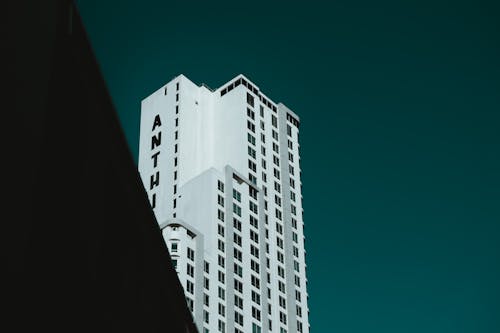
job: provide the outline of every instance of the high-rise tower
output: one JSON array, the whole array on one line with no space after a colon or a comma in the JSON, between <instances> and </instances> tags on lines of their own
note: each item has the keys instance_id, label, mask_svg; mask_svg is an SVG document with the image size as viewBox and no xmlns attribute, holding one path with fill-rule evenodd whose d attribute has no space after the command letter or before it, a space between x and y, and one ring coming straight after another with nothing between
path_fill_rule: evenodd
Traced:
<instances>
[{"instance_id":1,"label":"high-rise tower","mask_svg":"<svg viewBox=\"0 0 500 333\"><path fill-rule=\"evenodd\" d=\"M214 91L204 85L198 86L184 76L180 75L142 101L139 158L139 171L161 229L200 332L304 332L309 333L306 276L299 155L299 118L283 104L275 104L244 76L240 75Z\"/></svg>"}]
</instances>

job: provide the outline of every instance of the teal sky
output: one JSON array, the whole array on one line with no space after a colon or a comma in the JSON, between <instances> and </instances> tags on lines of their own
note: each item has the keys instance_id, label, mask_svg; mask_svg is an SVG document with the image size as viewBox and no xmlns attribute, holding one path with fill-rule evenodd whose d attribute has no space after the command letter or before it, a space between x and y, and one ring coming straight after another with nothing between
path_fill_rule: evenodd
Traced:
<instances>
[{"instance_id":1,"label":"teal sky","mask_svg":"<svg viewBox=\"0 0 500 333\"><path fill-rule=\"evenodd\" d=\"M276 102L283 102L301 117L301 154L311 332L366 333L500 332L500 5L492 1L304 1L115 1L79 0L80 11L135 159L138 153L140 101L181 72L196 83L205 83L215 88L240 73L245 74Z\"/></svg>"}]
</instances>

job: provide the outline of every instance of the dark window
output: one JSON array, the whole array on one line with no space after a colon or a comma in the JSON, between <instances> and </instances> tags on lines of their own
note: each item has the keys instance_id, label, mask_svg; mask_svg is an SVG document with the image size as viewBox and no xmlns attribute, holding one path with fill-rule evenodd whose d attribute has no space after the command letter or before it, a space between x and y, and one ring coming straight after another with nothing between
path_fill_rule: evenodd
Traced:
<instances>
[{"instance_id":1,"label":"dark window","mask_svg":"<svg viewBox=\"0 0 500 333\"><path fill-rule=\"evenodd\" d=\"M253 107L254 105L254 98L251 94L247 92L247 103L251 106Z\"/></svg>"}]
</instances>

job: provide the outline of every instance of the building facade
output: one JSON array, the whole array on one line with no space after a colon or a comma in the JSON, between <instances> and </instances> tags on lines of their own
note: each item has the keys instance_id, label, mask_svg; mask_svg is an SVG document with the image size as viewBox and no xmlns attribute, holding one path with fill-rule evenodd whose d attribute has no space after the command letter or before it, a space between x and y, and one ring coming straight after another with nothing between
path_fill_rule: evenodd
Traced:
<instances>
[{"instance_id":1,"label":"building facade","mask_svg":"<svg viewBox=\"0 0 500 333\"><path fill-rule=\"evenodd\" d=\"M185 292L187 301L200 332L304 332L309 333L306 271L304 241L299 149L299 117L283 104L276 104L263 94L258 87L242 74L215 90L203 85L196 85L183 75L179 75L142 101L139 158L139 171Z\"/></svg>"}]
</instances>

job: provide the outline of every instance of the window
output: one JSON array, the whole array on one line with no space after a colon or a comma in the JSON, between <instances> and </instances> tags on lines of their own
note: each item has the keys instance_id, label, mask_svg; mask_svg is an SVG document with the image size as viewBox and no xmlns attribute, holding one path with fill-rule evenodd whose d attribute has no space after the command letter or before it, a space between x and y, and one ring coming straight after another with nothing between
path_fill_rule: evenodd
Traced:
<instances>
[{"instance_id":1,"label":"window","mask_svg":"<svg viewBox=\"0 0 500 333\"><path fill-rule=\"evenodd\" d=\"M239 231L241 231L241 222L239 220L235 219L233 219L233 224L234 228L238 230Z\"/></svg>"},{"instance_id":2,"label":"window","mask_svg":"<svg viewBox=\"0 0 500 333\"><path fill-rule=\"evenodd\" d=\"M300 287L300 276L299 278L296 274L294 277L295 279L295 285L299 287Z\"/></svg>"},{"instance_id":3,"label":"window","mask_svg":"<svg viewBox=\"0 0 500 333\"><path fill-rule=\"evenodd\" d=\"M247 92L247 103L251 106L253 107L254 105L254 98L251 94Z\"/></svg>"},{"instance_id":4,"label":"window","mask_svg":"<svg viewBox=\"0 0 500 333\"><path fill-rule=\"evenodd\" d=\"M302 317L302 307L301 309L300 305L296 305L295 308L295 312L297 313L297 317Z\"/></svg>"},{"instance_id":5,"label":"window","mask_svg":"<svg viewBox=\"0 0 500 333\"><path fill-rule=\"evenodd\" d=\"M209 306L209 296L207 294L203 294L204 298L204 305Z\"/></svg>"},{"instance_id":6,"label":"window","mask_svg":"<svg viewBox=\"0 0 500 333\"><path fill-rule=\"evenodd\" d=\"M293 145L292 141L288 140L287 139L288 147L289 149L293 149Z\"/></svg>"},{"instance_id":7,"label":"window","mask_svg":"<svg viewBox=\"0 0 500 333\"><path fill-rule=\"evenodd\" d=\"M239 281L235 279L234 282L234 288L235 290L241 292L239 293L243 293L243 287L242 282Z\"/></svg>"},{"instance_id":8,"label":"window","mask_svg":"<svg viewBox=\"0 0 500 333\"><path fill-rule=\"evenodd\" d=\"M255 202L250 201L249 203L249 207L250 211L251 211L256 214L258 213L258 208L257 204L253 203Z\"/></svg>"},{"instance_id":9,"label":"window","mask_svg":"<svg viewBox=\"0 0 500 333\"><path fill-rule=\"evenodd\" d=\"M249 108L247 108L247 115L250 119L254 120L255 119L255 115L254 111L253 111Z\"/></svg>"},{"instance_id":10,"label":"window","mask_svg":"<svg viewBox=\"0 0 500 333\"><path fill-rule=\"evenodd\" d=\"M274 177L278 179L279 181L280 177L280 174L279 169L278 171L275 167L274 170Z\"/></svg>"},{"instance_id":11,"label":"window","mask_svg":"<svg viewBox=\"0 0 500 333\"><path fill-rule=\"evenodd\" d=\"M277 128L277 120L276 116L272 115L272 126L276 128Z\"/></svg>"},{"instance_id":12,"label":"window","mask_svg":"<svg viewBox=\"0 0 500 333\"><path fill-rule=\"evenodd\" d=\"M283 226L281 224L277 223L276 224L276 232L277 230L278 234L283 235Z\"/></svg>"},{"instance_id":13,"label":"window","mask_svg":"<svg viewBox=\"0 0 500 333\"><path fill-rule=\"evenodd\" d=\"M286 314L282 312L280 312L280 322L283 322L281 323L286 324Z\"/></svg>"},{"instance_id":14,"label":"window","mask_svg":"<svg viewBox=\"0 0 500 333\"><path fill-rule=\"evenodd\" d=\"M255 145L255 137L253 137L249 132L247 135L248 142L254 145Z\"/></svg>"},{"instance_id":15,"label":"window","mask_svg":"<svg viewBox=\"0 0 500 333\"><path fill-rule=\"evenodd\" d=\"M255 133L255 126L249 119L247 122L247 127L251 132Z\"/></svg>"},{"instance_id":16,"label":"window","mask_svg":"<svg viewBox=\"0 0 500 333\"><path fill-rule=\"evenodd\" d=\"M234 273L239 276L242 277L242 267L240 266L236 263L234 263Z\"/></svg>"},{"instance_id":17,"label":"window","mask_svg":"<svg viewBox=\"0 0 500 333\"><path fill-rule=\"evenodd\" d=\"M259 256L259 249L253 245L250 245L251 255L257 258L258 260Z\"/></svg>"},{"instance_id":18,"label":"window","mask_svg":"<svg viewBox=\"0 0 500 333\"><path fill-rule=\"evenodd\" d=\"M290 196L291 200L295 202L296 201L296 197L294 192L292 191L290 191Z\"/></svg>"},{"instance_id":19,"label":"window","mask_svg":"<svg viewBox=\"0 0 500 333\"><path fill-rule=\"evenodd\" d=\"M218 256L218 265L223 268L225 267L225 261L223 256L219 255Z\"/></svg>"},{"instance_id":20,"label":"window","mask_svg":"<svg viewBox=\"0 0 500 333\"><path fill-rule=\"evenodd\" d=\"M234 258L239 261L242 262L242 252L235 248L234 249Z\"/></svg>"},{"instance_id":21,"label":"window","mask_svg":"<svg viewBox=\"0 0 500 333\"><path fill-rule=\"evenodd\" d=\"M260 295L259 293L254 291L253 289L251 292L252 301L255 303L260 305Z\"/></svg>"},{"instance_id":22,"label":"window","mask_svg":"<svg viewBox=\"0 0 500 333\"><path fill-rule=\"evenodd\" d=\"M219 179L218 184L218 189L222 192L224 192L224 185Z\"/></svg>"},{"instance_id":23,"label":"window","mask_svg":"<svg viewBox=\"0 0 500 333\"><path fill-rule=\"evenodd\" d=\"M224 221L224 212L219 209L218 212L218 218L219 220Z\"/></svg>"},{"instance_id":24,"label":"window","mask_svg":"<svg viewBox=\"0 0 500 333\"><path fill-rule=\"evenodd\" d=\"M254 227L258 229L258 219L251 215L250 216L250 224Z\"/></svg>"},{"instance_id":25,"label":"window","mask_svg":"<svg viewBox=\"0 0 500 333\"><path fill-rule=\"evenodd\" d=\"M276 192L281 193L281 188L279 183L275 181L274 184L274 188Z\"/></svg>"},{"instance_id":26,"label":"window","mask_svg":"<svg viewBox=\"0 0 500 333\"><path fill-rule=\"evenodd\" d=\"M237 204L233 203L233 212L237 215L241 217L241 206L240 208Z\"/></svg>"},{"instance_id":27,"label":"window","mask_svg":"<svg viewBox=\"0 0 500 333\"><path fill-rule=\"evenodd\" d=\"M292 137L292 133L291 126L287 124L287 136L288 134L291 138Z\"/></svg>"},{"instance_id":28,"label":"window","mask_svg":"<svg viewBox=\"0 0 500 333\"><path fill-rule=\"evenodd\" d=\"M233 198L237 200L239 202L241 202L241 196L240 192L239 192L235 189L233 189Z\"/></svg>"},{"instance_id":29,"label":"window","mask_svg":"<svg viewBox=\"0 0 500 333\"><path fill-rule=\"evenodd\" d=\"M218 323L218 328L219 332L224 333L225 333L225 323L221 320L219 318Z\"/></svg>"},{"instance_id":30,"label":"window","mask_svg":"<svg viewBox=\"0 0 500 333\"><path fill-rule=\"evenodd\" d=\"M251 187L249 187L249 194L252 198L257 199L257 190L255 188Z\"/></svg>"},{"instance_id":31,"label":"window","mask_svg":"<svg viewBox=\"0 0 500 333\"><path fill-rule=\"evenodd\" d=\"M223 207L224 207L224 198L220 195L218 195L218 204Z\"/></svg>"},{"instance_id":32,"label":"window","mask_svg":"<svg viewBox=\"0 0 500 333\"><path fill-rule=\"evenodd\" d=\"M225 300L225 291L222 287L218 287L218 297L223 300Z\"/></svg>"},{"instance_id":33,"label":"window","mask_svg":"<svg viewBox=\"0 0 500 333\"><path fill-rule=\"evenodd\" d=\"M261 165L262 163L262 168L265 169L266 169L266 162L263 158L261 161L262 162Z\"/></svg>"},{"instance_id":34,"label":"window","mask_svg":"<svg viewBox=\"0 0 500 333\"><path fill-rule=\"evenodd\" d=\"M260 279L253 275L251 275L251 282L252 286L257 287L255 288L260 289Z\"/></svg>"},{"instance_id":35,"label":"window","mask_svg":"<svg viewBox=\"0 0 500 333\"><path fill-rule=\"evenodd\" d=\"M219 303L218 304L218 314L222 316L223 317L225 317L225 306L223 304Z\"/></svg>"},{"instance_id":36,"label":"window","mask_svg":"<svg viewBox=\"0 0 500 333\"><path fill-rule=\"evenodd\" d=\"M175 120L175 126L178 127L179 121L179 120L177 117Z\"/></svg>"},{"instance_id":37,"label":"window","mask_svg":"<svg viewBox=\"0 0 500 333\"><path fill-rule=\"evenodd\" d=\"M279 304L281 308L282 306L282 308L286 309L286 301L284 297L280 296L279 297Z\"/></svg>"},{"instance_id":38,"label":"window","mask_svg":"<svg viewBox=\"0 0 500 333\"><path fill-rule=\"evenodd\" d=\"M206 261L204 261L204 271L207 273L209 273L209 263Z\"/></svg>"},{"instance_id":39,"label":"window","mask_svg":"<svg viewBox=\"0 0 500 333\"><path fill-rule=\"evenodd\" d=\"M218 249L222 252L224 252L224 242L222 240L218 239Z\"/></svg>"},{"instance_id":40,"label":"window","mask_svg":"<svg viewBox=\"0 0 500 333\"><path fill-rule=\"evenodd\" d=\"M254 272L259 273L260 267L258 263L256 261L252 260L251 261L251 268Z\"/></svg>"},{"instance_id":41,"label":"window","mask_svg":"<svg viewBox=\"0 0 500 333\"><path fill-rule=\"evenodd\" d=\"M273 151L277 153L279 153L279 148L278 144L277 144L273 142Z\"/></svg>"},{"instance_id":42,"label":"window","mask_svg":"<svg viewBox=\"0 0 500 333\"><path fill-rule=\"evenodd\" d=\"M261 327L254 323L252 323L252 333L261 333ZM259 317L260 319L260 316Z\"/></svg>"},{"instance_id":43,"label":"window","mask_svg":"<svg viewBox=\"0 0 500 333\"><path fill-rule=\"evenodd\" d=\"M249 146L248 149L248 155L254 158L255 160L256 156L256 151L254 149Z\"/></svg>"},{"instance_id":44,"label":"window","mask_svg":"<svg viewBox=\"0 0 500 333\"><path fill-rule=\"evenodd\" d=\"M194 294L194 286L192 282L188 280L187 279L186 288L188 293Z\"/></svg>"},{"instance_id":45,"label":"window","mask_svg":"<svg viewBox=\"0 0 500 333\"><path fill-rule=\"evenodd\" d=\"M225 276L224 272L220 271L218 271L218 281L224 284L225 282Z\"/></svg>"},{"instance_id":46,"label":"window","mask_svg":"<svg viewBox=\"0 0 500 333\"><path fill-rule=\"evenodd\" d=\"M282 249L283 249L283 240L279 237L277 235L277 246Z\"/></svg>"},{"instance_id":47,"label":"window","mask_svg":"<svg viewBox=\"0 0 500 333\"><path fill-rule=\"evenodd\" d=\"M273 139L277 140L278 141L279 141L278 137L278 133L273 129L272 131L272 135Z\"/></svg>"},{"instance_id":48,"label":"window","mask_svg":"<svg viewBox=\"0 0 500 333\"><path fill-rule=\"evenodd\" d=\"M284 278L284 269L280 266L278 266L277 269L278 275L283 278Z\"/></svg>"},{"instance_id":49,"label":"window","mask_svg":"<svg viewBox=\"0 0 500 333\"><path fill-rule=\"evenodd\" d=\"M243 315L235 311L235 322L242 326L243 326Z\"/></svg>"},{"instance_id":50,"label":"window","mask_svg":"<svg viewBox=\"0 0 500 333\"><path fill-rule=\"evenodd\" d=\"M179 95L177 92L176 97L176 101L179 101Z\"/></svg>"},{"instance_id":51,"label":"window","mask_svg":"<svg viewBox=\"0 0 500 333\"><path fill-rule=\"evenodd\" d=\"M187 250L187 257L192 261L194 261L194 250L192 250L192 249L188 247Z\"/></svg>"},{"instance_id":52,"label":"window","mask_svg":"<svg viewBox=\"0 0 500 333\"><path fill-rule=\"evenodd\" d=\"M250 173L249 174L249 179L252 184L256 184L257 183L257 179L256 176Z\"/></svg>"},{"instance_id":53,"label":"window","mask_svg":"<svg viewBox=\"0 0 500 333\"><path fill-rule=\"evenodd\" d=\"M261 146L261 152L264 157L266 154L266 150L264 146Z\"/></svg>"},{"instance_id":54,"label":"window","mask_svg":"<svg viewBox=\"0 0 500 333\"><path fill-rule=\"evenodd\" d=\"M209 279L205 277L204 280L204 287L205 289L209 289Z\"/></svg>"},{"instance_id":55,"label":"window","mask_svg":"<svg viewBox=\"0 0 500 333\"><path fill-rule=\"evenodd\" d=\"M223 237L224 237L224 230L225 232L224 226L223 226L219 224L218 225L218 234Z\"/></svg>"},{"instance_id":56,"label":"window","mask_svg":"<svg viewBox=\"0 0 500 333\"><path fill-rule=\"evenodd\" d=\"M252 162L254 161L248 160L248 165L249 169L255 172L256 172L256 163Z\"/></svg>"},{"instance_id":57,"label":"window","mask_svg":"<svg viewBox=\"0 0 500 333\"><path fill-rule=\"evenodd\" d=\"M204 315L204 321L205 323L209 323L209 313L205 310L203 311Z\"/></svg>"},{"instance_id":58,"label":"window","mask_svg":"<svg viewBox=\"0 0 500 333\"><path fill-rule=\"evenodd\" d=\"M174 242L172 242L171 247L171 252L176 253L174 252L178 252L178 243Z\"/></svg>"},{"instance_id":59,"label":"window","mask_svg":"<svg viewBox=\"0 0 500 333\"><path fill-rule=\"evenodd\" d=\"M293 155L290 151L288 154L289 161L290 160L292 163L293 161Z\"/></svg>"},{"instance_id":60,"label":"window","mask_svg":"<svg viewBox=\"0 0 500 333\"><path fill-rule=\"evenodd\" d=\"M258 308L252 307L252 317L255 318L255 319L260 321L261 315L260 310L256 309Z\"/></svg>"},{"instance_id":61,"label":"window","mask_svg":"<svg viewBox=\"0 0 500 333\"><path fill-rule=\"evenodd\" d=\"M277 205L281 207L281 198L277 195L275 195L275 201L276 205Z\"/></svg>"},{"instance_id":62,"label":"window","mask_svg":"<svg viewBox=\"0 0 500 333\"><path fill-rule=\"evenodd\" d=\"M279 166L279 158L275 155L273 155L273 161L276 166Z\"/></svg>"},{"instance_id":63,"label":"window","mask_svg":"<svg viewBox=\"0 0 500 333\"><path fill-rule=\"evenodd\" d=\"M241 236L237 235L239 234L234 233L233 236L234 243L238 245L239 246L241 246L242 242L242 240Z\"/></svg>"},{"instance_id":64,"label":"window","mask_svg":"<svg viewBox=\"0 0 500 333\"><path fill-rule=\"evenodd\" d=\"M243 309L243 299L236 295L234 297L235 302L234 300L234 302L236 307L241 308L239 309Z\"/></svg>"},{"instance_id":65,"label":"window","mask_svg":"<svg viewBox=\"0 0 500 333\"><path fill-rule=\"evenodd\" d=\"M279 218L277 219L282 220L282 212L276 208L275 210L275 214L276 218Z\"/></svg>"},{"instance_id":66,"label":"window","mask_svg":"<svg viewBox=\"0 0 500 333\"><path fill-rule=\"evenodd\" d=\"M250 230L250 239L256 243L258 243L259 242L258 233L257 233L252 230Z\"/></svg>"}]
</instances>

